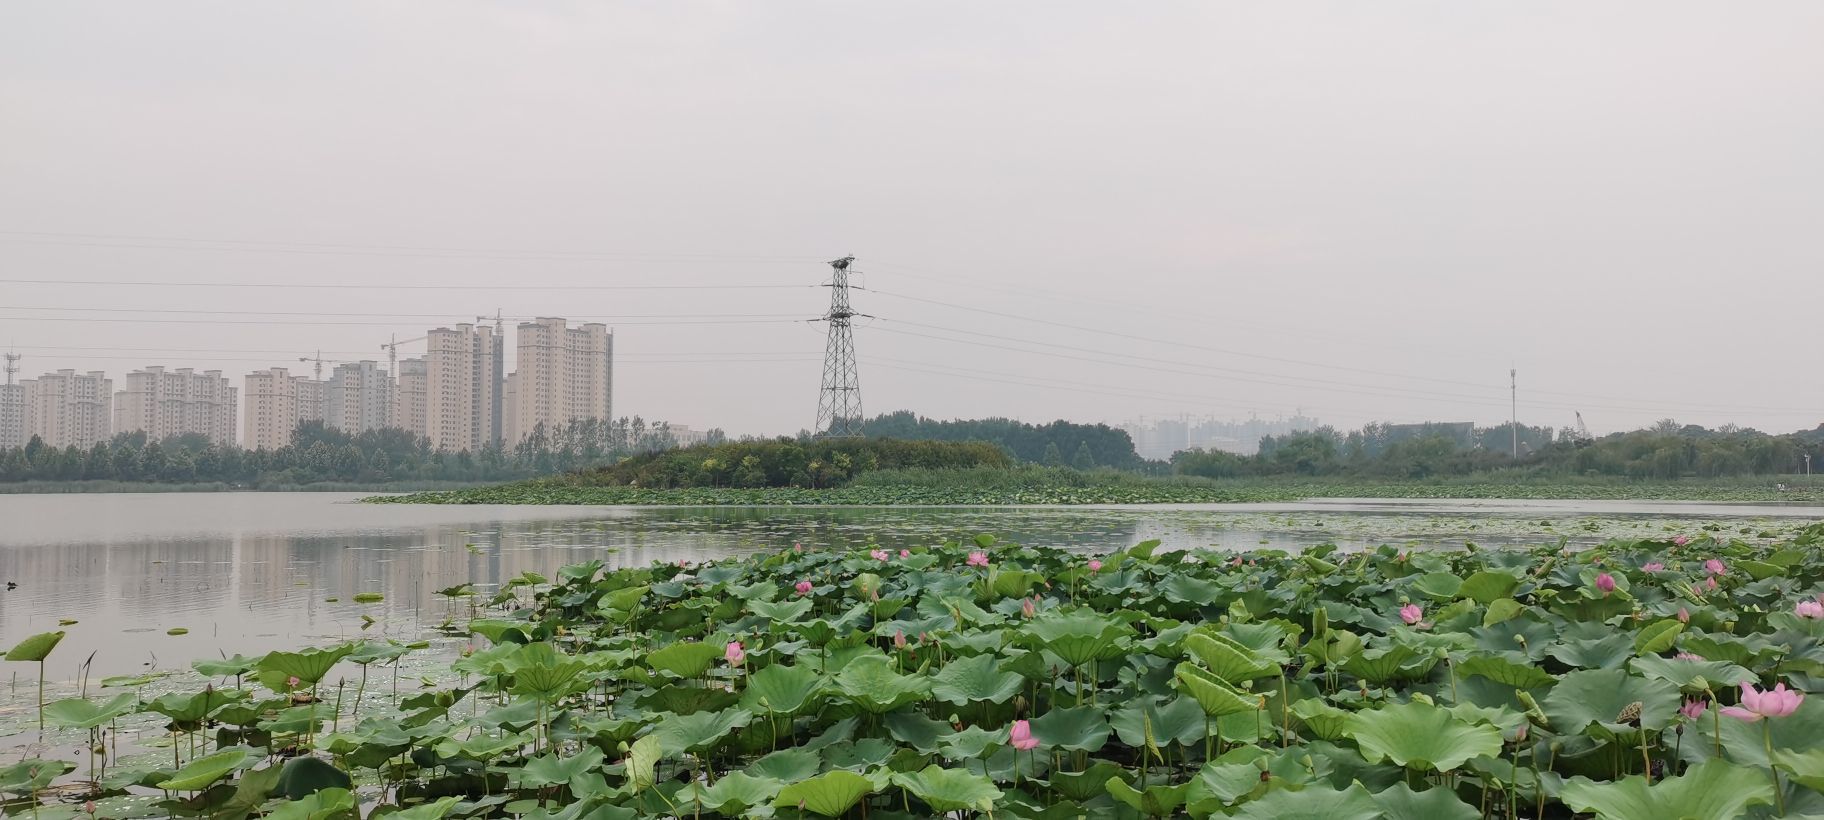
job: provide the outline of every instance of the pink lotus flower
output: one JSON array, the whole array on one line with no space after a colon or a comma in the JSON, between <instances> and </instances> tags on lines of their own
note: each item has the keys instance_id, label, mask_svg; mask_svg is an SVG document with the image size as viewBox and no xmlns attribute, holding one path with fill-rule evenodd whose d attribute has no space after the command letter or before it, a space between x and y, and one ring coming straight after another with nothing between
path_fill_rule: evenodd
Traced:
<instances>
[{"instance_id":1,"label":"pink lotus flower","mask_svg":"<svg viewBox=\"0 0 1824 820\"><path fill-rule=\"evenodd\" d=\"M967 566L985 567L989 565L989 560L987 554L982 551L973 551L968 556L966 562Z\"/></svg>"},{"instance_id":2,"label":"pink lotus flower","mask_svg":"<svg viewBox=\"0 0 1824 820\"><path fill-rule=\"evenodd\" d=\"M879 549L869 551L869 555L876 560L885 562L889 560L890 555L887 551Z\"/></svg>"},{"instance_id":3,"label":"pink lotus flower","mask_svg":"<svg viewBox=\"0 0 1824 820\"><path fill-rule=\"evenodd\" d=\"M1726 566L1720 559L1714 558L1704 561L1704 568L1708 574L1712 576L1721 575L1726 573Z\"/></svg>"},{"instance_id":4,"label":"pink lotus flower","mask_svg":"<svg viewBox=\"0 0 1824 820\"><path fill-rule=\"evenodd\" d=\"M1699 662L1704 662L1706 659L1699 655L1688 652L1680 652L1673 657L1677 660Z\"/></svg>"},{"instance_id":5,"label":"pink lotus flower","mask_svg":"<svg viewBox=\"0 0 1824 820\"><path fill-rule=\"evenodd\" d=\"M1087 564L1088 569L1093 573L1099 572L1103 565L1103 563L1098 559L1090 559Z\"/></svg>"},{"instance_id":6,"label":"pink lotus flower","mask_svg":"<svg viewBox=\"0 0 1824 820\"><path fill-rule=\"evenodd\" d=\"M1028 720L1015 720L1011 725L1009 731L1011 745L1017 750L1024 751L1036 748L1039 744L1036 738L1032 737Z\"/></svg>"},{"instance_id":7,"label":"pink lotus flower","mask_svg":"<svg viewBox=\"0 0 1824 820\"><path fill-rule=\"evenodd\" d=\"M1422 619L1423 615L1422 608L1415 604L1409 603L1404 605L1399 609L1398 614L1402 621L1408 625L1417 625Z\"/></svg>"},{"instance_id":8,"label":"pink lotus flower","mask_svg":"<svg viewBox=\"0 0 1824 820\"><path fill-rule=\"evenodd\" d=\"M1690 537L1683 535L1678 535L1672 539L1675 544L1679 546L1686 546L1690 541Z\"/></svg>"},{"instance_id":9,"label":"pink lotus flower","mask_svg":"<svg viewBox=\"0 0 1824 820\"><path fill-rule=\"evenodd\" d=\"M893 640L894 649L901 650L906 649L907 641L903 630L897 630Z\"/></svg>"},{"instance_id":10,"label":"pink lotus flower","mask_svg":"<svg viewBox=\"0 0 1824 820\"><path fill-rule=\"evenodd\" d=\"M1036 610L1033 599L1022 599L1021 610L1022 616L1029 619L1035 616Z\"/></svg>"},{"instance_id":11,"label":"pink lotus flower","mask_svg":"<svg viewBox=\"0 0 1824 820\"><path fill-rule=\"evenodd\" d=\"M807 580L801 580L795 584L795 589L800 596L809 595L812 590L813 586L811 582Z\"/></svg>"},{"instance_id":12,"label":"pink lotus flower","mask_svg":"<svg viewBox=\"0 0 1824 820\"><path fill-rule=\"evenodd\" d=\"M1690 621L1690 614L1686 608L1681 607L1676 616L1677 620L1681 623L1688 624Z\"/></svg>"},{"instance_id":13,"label":"pink lotus flower","mask_svg":"<svg viewBox=\"0 0 1824 820\"><path fill-rule=\"evenodd\" d=\"M1749 722L1757 721L1763 718L1773 718L1789 716L1798 708L1804 697L1804 693L1797 690L1788 690L1782 682L1767 690L1757 690L1752 685L1744 683L1742 687L1741 706L1725 707L1720 710L1722 715Z\"/></svg>"},{"instance_id":14,"label":"pink lotus flower","mask_svg":"<svg viewBox=\"0 0 1824 820\"><path fill-rule=\"evenodd\" d=\"M1229 562L1231 567L1239 567L1243 565L1244 559L1240 556L1236 556Z\"/></svg>"},{"instance_id":15,"label":"pink lotus flower","mask_svg":"<svg viewBox=\"0 0 1824 820\"><path fill-rule=\"evenodd\" d=\"M743 666L746 655L742 643L738 641L734 641L727 644L725 651L725 657L729 664L736 667Z\"/></svg>"},{"instance_id":16,"label":"pink lotus flower","mask_svg":"<svg viewBox=\"0 0 1824 820\"><path fill-rule=\"evenodd\" d=\"M288 677L286 682L289 689L295 689L299 686L301 682L299 678L295 676Z\"/></svg>"},{"instance_id":17,"label":"pink lotus flower","mask_svg":"<svg viewBox=\"0 0 1824 820\"><path fill-rule=\"evenodd\" d=\"M1614 578L1611 574L1605 572L1598 574L1595 580L1595 585L1598 590L1602 592L1605 596L1616 589L1616 582Z\"/></svg>"},{"instance_id":18,"label":"pink lotus flower","mask_svg":"<svg viewBox=\"0 0 1824 820\"><path fill-rule=\"evenodd\" d=\"M1701 699L1689 699L1684 702L1679 711L1681 715L1690 720L1695 720L1701 717L1707 710L1709 705L1708 701Z\"/></svg>"},{"instance_id":19,"label":"pink lotus flower","mask_svg":"<svg viewBox=\"0 0 1824 820\"><path fill-rule=\"evenodd\" d=\"M1665 568L1665 564L1655 561L1653 562L1648 562L1641 567L1643 571L1651 573L1663 571Z\"/></svg>"},{"instance_id":20,"label":"pink lotus flower","mask_svg":"<svg viewBox=\"0 0 1824 820\"><path fill-rule=\"evenodd\" d=\"M802 553L804 550L803 546L801 542L795 542L793 546L793 551L797 553Z\"/></svg>"},{"instance_id":21,"label":"pink lotus flower","mask_svg":"<svg viewBox=\"0 0 1824 820\"><path fill-rule=\"evenodd\" d=\"M1814 600L1799 601L1795 606L1794 613L1797 617L1808 619L1824 619L1824 603Z\"/></svg>"},{"instance_id":22,"label":"pink lotus flower","mask_svg":"<svg viewBox=\"0 0 1824 820\"><path fill-rule=\"evenodd\" d=\"M1718 585L1714 576L1707 578L1705 583L1707 591L1714 591L1717 589Z\"/></svg>"},{"instance_id":23,"label":"pink lotus flower","mask_svg":"<svg viewBox=\"0 0 1824 820\"><path fill-rule=\"evenodd\" d=\"M899 551L899 556L901 559L905 559L910 558L911 554L908 549L903 549Z\"/></svg>"}]
</instances>

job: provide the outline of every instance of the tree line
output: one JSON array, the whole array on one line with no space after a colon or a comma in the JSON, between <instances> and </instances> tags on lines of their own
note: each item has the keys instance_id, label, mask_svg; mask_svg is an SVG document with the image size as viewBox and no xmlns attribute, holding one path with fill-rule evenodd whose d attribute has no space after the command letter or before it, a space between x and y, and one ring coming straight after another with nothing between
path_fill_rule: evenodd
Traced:
<instances>
[{"instance_id":1,"label":"tree line","mask_svg":"<svg viewBox=\"0 0 1824 820\"><path fill-rule=\"evenodd\" d=\"M1005 450L1015 460L1026 463L1089 469L1107 467L1126 470L1140 468L1143 461L1136 453L1132 439L1127 432L1104 424L1081 424L1060 420L1038 426L1003 417L972 420L937 420L902 411L877 416L862 423L865 436L899 439L990 443Z\"/></svg>"},{"instance_id":2,"label":"tree line","mask_svg":"<svg viewBox=\"0 0 1824 820\"><path fill-rule=\"evenodd\" d=\"M563 482L590 486L629 485L651 488L708 487L762 488L773 487L825 488L840 486L859 474L880 470L909 469L935 470L1012 467L1015 461L1000 447L984 442L914 441L877 438L813 438L801 436L704 444L686 448L633 455L613 465L566 476Z\"/></svg>"},{"instance_id":3,"label":"tree line","mask_svg":"<svg viewBox=\"0 0 1824 820\"><path fill-rule=\"evenodd\" d=\"M1476 428L1465 424L1394 425L1374 424L1345 434L1327 426L1313 431L1265 437L1256 455L1246 456L1215 450L1194 449L1177 452L1169 459L1173 473L1216 478L1286 475L1322 475L1417 479L1517 470L1542 476L1605 476L1660 480L1797 474L1805 471L1807 454L1814 470L1824 469L1824 427L1782 435L1729 426L1712 429L1665 420L1644 429L1587 439L1577 430L1519 426L1519 458L1514 457L1515 427Z\"/></svg>"},{"instance_id":4,"label":"tree line","mask_svg":"<svg viewBox=\"0 0 1824 820\"><path fill-rule=\"evenodd\" d=\"M211 441L196 433L152 442L143 432L118 434L87 449L50 447L36 436L22 447L0 449L0 482L52 481L56 482L101 481L168 483L216 483L248 487L293 486L330 482L373 484L400 482L479 482L511 480L597 466L634 454L675 447L675 440L666 423L649 424L636 417L611 420L577 420L558 428L539 427L523 441L511 447L488 446L475 451L446 452L433 449L428 438L397 428L348 433L315 421L301 423L285 448L252 450Z\"/></svg>"}]
</instances>

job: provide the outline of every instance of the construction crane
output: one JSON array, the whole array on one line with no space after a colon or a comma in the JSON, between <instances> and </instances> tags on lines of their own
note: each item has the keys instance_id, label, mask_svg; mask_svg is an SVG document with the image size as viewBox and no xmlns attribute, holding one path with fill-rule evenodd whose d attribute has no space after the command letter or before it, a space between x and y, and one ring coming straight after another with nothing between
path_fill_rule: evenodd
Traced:
<instances>
[{"instance_id":1,"label":"construction crane","mask_svg":"<svg viewBox=\"0 0 1824 820\"><path fill-rule=\"evenodd\" d=\"M503 318L500 310L498 308L496 314L492 316L476 316L478 322L494 321L495 325L495 334L496 338L503 338Z\"/></svg>"},{"instance_id":2,"label":"construction crane","mask_svg":"<svg viewBox=\"0 0 1824 820\"><path fill-rule=\"evenodd\" d=\"M325 363L335 364L348 363L343 360L324 359L321 355L320 349L315 356L309 357L301 357L297 360L302 363L308 362L314 364L314 378L317 382L322 380L322 368Z\"/></svg>"},{"instance_id":3,"label":"construction crane","mask_svg":"<svg viewBox=\"0 0 1824 820\"><path fill-rule=\"evenodd\" d=\"M390 343L382 343L381 348L387 351L389 356L389 365L388 370L389 376L396 381L398 376L397 369L397 349L399 345L408 344L428 339L428 335L402 341L396 339L396 334Z\"/></svg>"},{"instance_id":4,"label":"construction crane","mask_svg":"<svg viewBox=\"0 0 1824 820\"><path fill-rule=\"evenodd\" d=\"M1578 432L1578 438L1574 441L1574 445L1579 448L1586 447L1593 443L1593 438L1582 416L1580 411L1574 411L1576 419Z\"/></svg>"}]
</instances>

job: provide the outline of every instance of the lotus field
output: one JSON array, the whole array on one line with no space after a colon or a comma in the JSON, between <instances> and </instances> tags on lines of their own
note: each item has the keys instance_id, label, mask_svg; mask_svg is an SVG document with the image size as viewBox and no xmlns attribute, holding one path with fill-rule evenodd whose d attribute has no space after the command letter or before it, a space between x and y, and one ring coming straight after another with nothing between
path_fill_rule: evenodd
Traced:
<instances>
[{"instance_id":1,"label":"lotus field","mask_svg":"<svg viewBox=\"0 0 1824 820\"><path fill-rule=\"evenodd\" d=\"M1593 816L1629 820L1824 817L1824 677L1824 524L1769 548L1705 532L1653 541L1613 541L1592 549L1272 552L1159 552L1151 542L1100 557L978 539L925 549L781 550L713 564L605 570L600 561L513 581L489 601L452 588L448 676L397 694L366 676L424 648L377 640L197 664L215 683L146 700L136 694L56 700L41 707L51 748L86 748L86 762L28 759L0 771L8 814L41 816L375 817L666 818L1377 818L1419 820ZM110 727L137 718L165 726L163 758L111 763ZM41 661L56 645L55 632L16 646L8 660ZM356 666L361 682L338 686L329 679Z\"/></svg>"}]
</instances>

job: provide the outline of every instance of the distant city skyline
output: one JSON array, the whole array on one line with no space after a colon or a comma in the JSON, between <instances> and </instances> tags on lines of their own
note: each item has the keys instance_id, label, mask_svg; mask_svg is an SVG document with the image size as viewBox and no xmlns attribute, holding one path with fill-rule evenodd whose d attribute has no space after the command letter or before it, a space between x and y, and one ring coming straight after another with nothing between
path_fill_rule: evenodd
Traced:
<instances>
[{"instance_id":1,"label":"distant city skyline","mask_svg":"<svg viewBox=\"0 0 1824 820\"><path fill-rule=\"evenodd\" d=\"M946 418L1097 419L1308 414L1344 430L1372 422L1509 421L1508 369L1517 369L1519 421L1558 428L1582 415L1596 432L1641 428L1662 419L1790 432L1824 423L1824 389L1809 306L1824 300L1824 246L1812 238L1824 201L1824 104L1811 78L1824 74L1824 4L1776 0L1746 8L1680 1L1525 6L1157 3L1111 15L1097 3L753 5L440 3L434 12L411 6L171 2L118 6L72 0L0 9L0 344L27 356L29 373L187 367L239 375L304 357L386 361L383 343L481 317L559 315L616 331L616 412L752 434L792 434L815 423L830 260L855 255L856 348L865 407Z\"/></svg>"}]
</instances>

